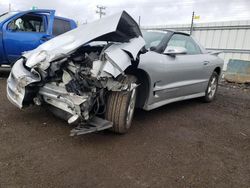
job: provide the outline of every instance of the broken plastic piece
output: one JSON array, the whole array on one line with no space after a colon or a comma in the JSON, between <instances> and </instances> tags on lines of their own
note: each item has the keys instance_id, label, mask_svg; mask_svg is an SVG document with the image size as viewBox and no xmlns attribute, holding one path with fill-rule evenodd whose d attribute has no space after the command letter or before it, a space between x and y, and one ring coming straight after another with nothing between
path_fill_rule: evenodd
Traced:
<instances>
[{"instance_id":1,"label":"broken plastic piece","mask_svg":"<svg viewBox=\"0 0 250 188\"><path fill-rule=\"evenodd\" d=\"M91 119L92 120L87 123L89 124L81 125L80 125L71 130L70 136L74 136L81 135L94 132L100 131L111 128L113 125L113 123L109 121L98 117L95 117Z\"/></svg>"}]
</instances>

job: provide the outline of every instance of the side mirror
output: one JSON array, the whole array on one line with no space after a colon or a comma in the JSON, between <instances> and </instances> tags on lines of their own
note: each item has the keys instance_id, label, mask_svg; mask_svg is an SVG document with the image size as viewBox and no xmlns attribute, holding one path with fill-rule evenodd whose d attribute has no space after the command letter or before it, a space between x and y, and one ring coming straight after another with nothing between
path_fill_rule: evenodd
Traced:
<instances>
[{"instance_id":1,"label":"side mirror","mask_svg":"<svg viewBox=\"0 0 250 188\"><path fill-rule=\"evenodd\" d=\"M183 47L168 46L163 53L164 54L172 56L174 56L182 54L186 54L187 53L187 49Z\"/></svg>"}]
</instances>

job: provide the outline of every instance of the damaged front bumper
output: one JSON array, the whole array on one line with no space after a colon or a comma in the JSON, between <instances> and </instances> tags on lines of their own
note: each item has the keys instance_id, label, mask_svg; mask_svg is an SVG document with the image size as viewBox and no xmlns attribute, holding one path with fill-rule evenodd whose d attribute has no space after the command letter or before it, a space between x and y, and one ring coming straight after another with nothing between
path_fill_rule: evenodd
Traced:
<instances>
[{"instance_id":1,"label":"damaged front bumper","mask_svg":"<svg viewBox=\"0 0 250 188\"><path fill-rule=\"evenodd\" d=\"M67 92L64 87L60 87L53 83L48 83L39 87L37 82L41 82L41 78L39 73L32 69L32 71L27 69L24 65L24 59L20 59L15 63L7 80L7 97L11 103L21 109L33 103L39 105L45 102L68 113L68 123L72 123L79 119L82 114L80 105L88 100L88 96L79 96L72 93ZM88 119L88 113L84 113L85 119Z\"/></svg>"},{"instance_id":2,"label":"damaged front bumper","mask_svg":"<svg viewBox=\"0 0 250 188\"><path fill-rule=\"evenodd\" d=\"M95 127L88 127L88 132L112 127L112 122L102 120L102 125L97 117L104 114L106 109L106 101L107 97L110 92L125 92L133 90L138 86L136 83L126 84L121 81L124 77L127 69L133 67L137 67L139 60L139 56L143 51L145 43L138 25L125 11L112 17L106 18L94 23L83 26L59 36L41 45L34 50L23 54L23 57L14 64L7 82L7 96L11 103L20 108L33 104L37 105L46 104L52 111L56 115L65 120L70 124L77 123L87 123ZM79 127L71 134L81 134L86 133L85 128ZM92 44L92 42L105 42L104 46ZM95 126L99 124L102 126Z\"/></svg>"},{"instance_id":3,"label":"damaged front bumper","mask_svg":"<svg viewBox=\"0 0 250 188\"><path fill-rule=\"evenodd\" d=\"M28 70L24 67L24 59L22 58L17 61L13 67L7 80L7 96L10 102L19 108L23 108L28 102L29 98L30 98L34 95L35 91L35 87L31 88L29 86L33 84L41 81L41 79L40 75L36 72L32 72Z\"/></svg>"}]
</instances>

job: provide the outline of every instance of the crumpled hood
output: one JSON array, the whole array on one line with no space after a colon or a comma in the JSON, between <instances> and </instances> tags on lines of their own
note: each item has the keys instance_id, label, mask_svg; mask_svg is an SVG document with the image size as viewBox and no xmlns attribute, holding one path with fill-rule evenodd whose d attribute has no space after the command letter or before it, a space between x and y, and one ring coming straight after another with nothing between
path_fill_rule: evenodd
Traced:
<instances>
[{"instance_id":1,"label":"crumpled hood","mask_svg":"<svg viewBox=\"0 0 250 188\"><path fill-rule=\"evenodd\" d=\"M33 54L38 53L42 51L46 51L49 53L50 57L49 61L51 61L59 55L62 54L67 54L75 50L81 46L93 41L100 41L123 42L128 42L130 39L142 36L142 34L138 25L135 21L127 12L123 11L123 12L107 17L101 19L97 21L84 25L82 25L77 28L59 36L52 39L44 43L37 48L23 55L24 57L28 58L32 56Z\"/></svg>"}]
</instances>

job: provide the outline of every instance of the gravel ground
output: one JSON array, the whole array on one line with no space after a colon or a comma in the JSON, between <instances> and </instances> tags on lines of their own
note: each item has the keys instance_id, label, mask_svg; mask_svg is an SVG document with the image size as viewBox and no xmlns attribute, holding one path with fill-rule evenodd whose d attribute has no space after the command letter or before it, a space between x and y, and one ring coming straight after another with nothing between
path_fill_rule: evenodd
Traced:
<instances>
[{"instance_id":1,"label":"gravel ground","mask_svg":"<svg viewBox=\"0 0 250 188\"><path fill-rule=\"evenodd\" d=\"M76 137L69 137L70 126L65 122L55 117L44 109L37 107L20 110L7 101L5 92L6 78L0 78L0 98L1 102L0 115L0 187L137 187L215 187L224 188L232 187L239 188L250 187L250 92L249 88L231 87L226 84L221 83L216 100L212 103L208 104L203 103L198 99L171 104L149 112L137 110L135 116L132 127L129 133L122 136L114 135L108 131Z\"/></svg>"}]
</instances>

